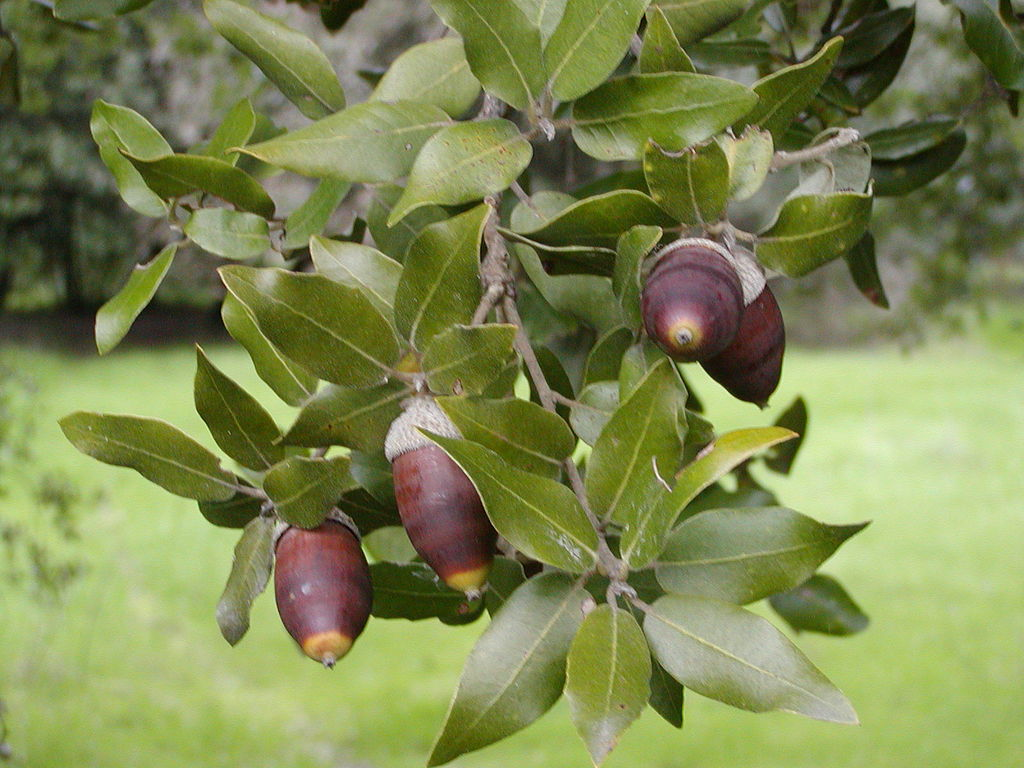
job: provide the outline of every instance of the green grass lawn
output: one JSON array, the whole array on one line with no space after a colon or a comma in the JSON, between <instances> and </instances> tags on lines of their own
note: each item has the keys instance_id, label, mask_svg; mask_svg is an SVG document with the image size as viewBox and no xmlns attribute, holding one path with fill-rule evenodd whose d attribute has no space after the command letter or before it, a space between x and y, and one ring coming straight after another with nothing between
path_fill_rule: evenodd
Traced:
<instances>
[{"instance_id":1,"label":"green grass lawn","mask_svg":"<svg viewBox=\"0 0 1024 768\"><path fill-rule=\"evenodd\" d=\"M706 378L692 377L723 428L765 424L799 392L809 398L810 433L791 479L770 479L786 504L827 522L875 521L824 568L842 579L873 620L868 632L850 639L800 636L799 645L852 699L862 719L860 728L829 725L783 714L753 715L690 695L683 732L675 732L649 711L625 736L607 766L731 768L943 768L1019 766L1024 758L1024 461L1024 379L1020 351L996 351L962 340L935 344L908 357L890 349L844 352L790 352L773 412L729 402ZM430 623L373 621L348 658L330 674L301 657L278 622L270 595L259 600L249 636L234 650L221 640L212 613L229 566L235 533L208 527L192 503L166 494L130 471L102 466L79 454L62 438L55 421L74 408L133 413L168 419L212 447L212 441L191 407L192 351L125 350L101 360L7 348L0 358L34 377L39 390L34 470L61 470L103 498L83 513L83 539L75 547L89 567L59 604L39 603L24 588L0 587L0 695L8 704L9 739L21 762L33 768L369 767L422 766L466 654L484 623L457 630ZM590 764L562 705L507 742L461 758L458 766L568 768ZM236 349L212 347L210 357L269 403L273 400ZM23 467L9 483L3 515L30 518ZM274 411L284 424L291 417L284 406Z\"/></svg>"}]
</instances>

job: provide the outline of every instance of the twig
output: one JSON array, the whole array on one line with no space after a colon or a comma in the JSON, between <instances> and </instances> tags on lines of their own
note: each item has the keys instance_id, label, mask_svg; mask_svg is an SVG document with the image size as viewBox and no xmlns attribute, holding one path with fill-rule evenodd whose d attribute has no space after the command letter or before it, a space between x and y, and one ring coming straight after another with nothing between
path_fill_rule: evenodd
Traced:
<instances>
[{"instance_id":1,"label":"twig","mask_svg":"<svg viewBox=\"0 0 1024 768\"><path fill-rule=\"evenodd\" d=\"M820 144L791 152L779 151L775 153L771 165L771 171L776 171L794 165L822 158L841 148L854 144L862 138L856 129L845 127L839 129L835 136Z\"/></svg>"}]
</instances>

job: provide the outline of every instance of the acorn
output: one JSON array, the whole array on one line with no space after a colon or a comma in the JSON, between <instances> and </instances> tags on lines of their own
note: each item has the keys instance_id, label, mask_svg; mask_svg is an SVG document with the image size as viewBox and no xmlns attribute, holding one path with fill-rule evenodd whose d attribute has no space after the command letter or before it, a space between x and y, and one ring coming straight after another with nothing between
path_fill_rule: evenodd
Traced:
<instances>
[{"instance_id":1,"label":"acorn","mask_svg":"<svg viewBox=\"0 0 1024 768\"><path fill-rule=\"evenodd\" d=\"M785 333L782 315L776 300L770 289L765 285L758 296L743 311L738 331L732 341L721 353L700 363L712 378L738 399L754 403L763 408L780 381L785 341Z\"/></svg>"},{"instance_id":2,"label":"acorn","mask_svg":"<svg viewBox=\"0 0 1024 768\"><path fill-rule=\"evenodd\" d=\"M285 628L309 657L330 668L347 653L367 623L372 606L372 587L370 570L353 526L336 510L321 525L311 530L281 524L275 544L275 594L278 611Z\"/></svg>"},{"instance_id":3,"label":"acorn","mask_svg":"<svg viewBox=\"0 0 1024 768\"><path fill-rule=\"evenodd\" d=\"M646 281L641 295L641 310L647 335L676 362L693 362L707 359L719 353L729 345L738 329L743 307L743 287L728 252L714 241L690 238L667 245Z\"/></svg>"},{"instance_id":4,"label":"acorn","mask_svg":"<svg viewBox=\"0 0 1024 768\"><path fill-rule=\"evenodd\" d=\"M392 466L395 494L402 523L416 551L448 586L471 595L478 593L486 582L493 562L497 533L489 521L478 493L466 474L445 452L421 433L418 428L445 437L461 438L457 428L429 395L418 395L403 403L404 412L392 423L385 442L385 453Z\"/></svg>"}]
</instances>

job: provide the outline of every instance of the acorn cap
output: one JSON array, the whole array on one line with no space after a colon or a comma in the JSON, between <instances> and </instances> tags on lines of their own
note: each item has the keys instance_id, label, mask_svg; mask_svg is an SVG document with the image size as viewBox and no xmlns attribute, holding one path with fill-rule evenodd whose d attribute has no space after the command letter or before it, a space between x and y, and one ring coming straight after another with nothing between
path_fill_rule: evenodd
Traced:
<instances>
[{"instance_id":1,"label":"acorn cap","mask_svg":"<svg viewBox=\"0 0 1024 768\"><path fill-rule=\"evenodd\" d=\"M386 458L392 463L397 457L414 450L435 445L432 441L420 432L420 428L443 437L462 438L461 434L455 425L436 403L431 395L417 395L403 402L403 413L393 421L386 437L384 449Z\"/></svg>"},{"instance_id":2,"label":"acorn cap","mask_svg":"<svg viewBox=\"0 0 1024 768\"><path fill-rule=\"evenodd\" d=\"M658 260L679 248L692 247L702 247L716 252L728 261L736 271L739 278L743 293L743 303L744 307L752 303L762 292L766 284L766 279L763 271L752 252L741 246L735 245L732 250L715 241L704 238L693 238L689 237L679 239L664 246L658 251Z\"/></svg>"}]
</instances>

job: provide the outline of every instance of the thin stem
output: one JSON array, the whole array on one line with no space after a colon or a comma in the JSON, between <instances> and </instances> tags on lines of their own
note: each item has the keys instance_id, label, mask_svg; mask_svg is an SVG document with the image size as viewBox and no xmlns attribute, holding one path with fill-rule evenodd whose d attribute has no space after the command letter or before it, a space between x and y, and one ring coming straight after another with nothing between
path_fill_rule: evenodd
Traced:
<instances>
[{"instance_id":1,"label":"thin stem","mask_svg":"<svg viewBox=\"0 0 1024 768\"><path fill-rule=\"evenodd\" d=\"M854 144L862 138L856 129L845 127L839 129L836 135L830 139L820 144L792 152L779 151L774 154L771 166L772 172L794 165L822 158L841 148Z\"/></svg>"}]
</instances>

